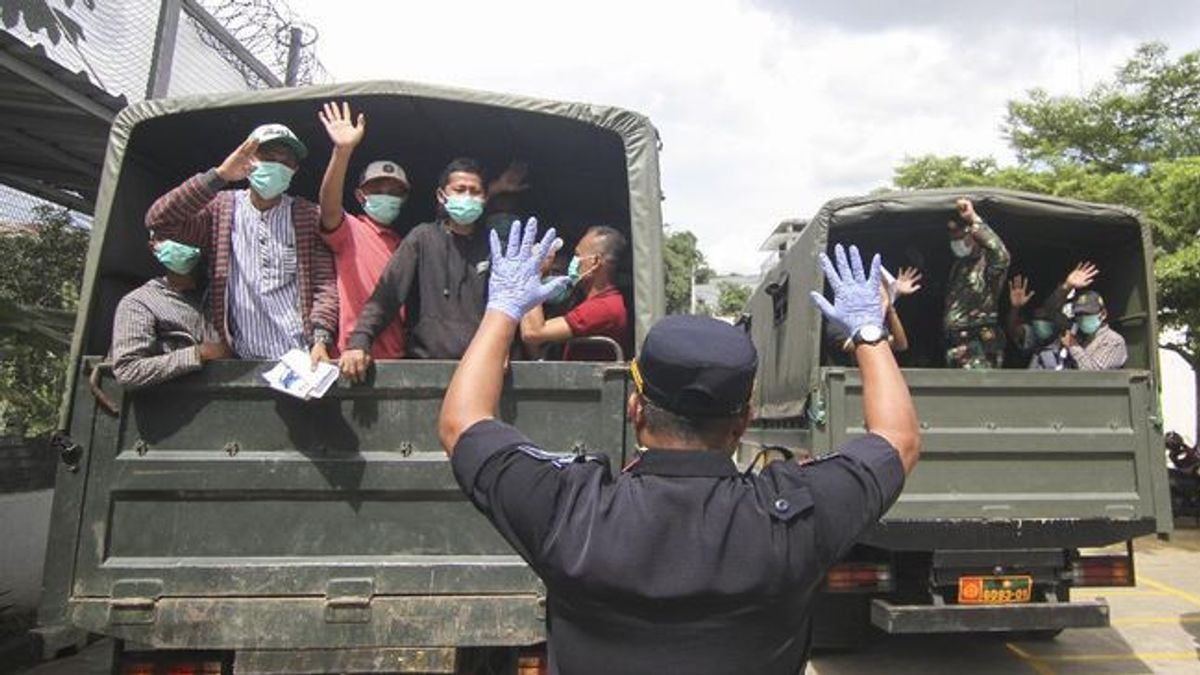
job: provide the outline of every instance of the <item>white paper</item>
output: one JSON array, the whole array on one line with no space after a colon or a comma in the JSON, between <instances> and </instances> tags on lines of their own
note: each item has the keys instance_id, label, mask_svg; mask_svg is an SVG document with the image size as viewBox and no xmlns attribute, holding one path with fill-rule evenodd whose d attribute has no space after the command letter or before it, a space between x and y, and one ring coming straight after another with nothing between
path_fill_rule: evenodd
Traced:
<instances>
[{"instance_id":1,"label":"white paper","mask_svg":"<svg viewBox=\"0 0 1200 675\"><path fill-rule=\"evenodd\" d=\"M339 369L331 363L320 362L315 370L311 369L311 356L303 350L293 349L283 356L279 362L261 376L274 389L304 400L322 397L339 377Z\"/></svg>"}]
</instances>

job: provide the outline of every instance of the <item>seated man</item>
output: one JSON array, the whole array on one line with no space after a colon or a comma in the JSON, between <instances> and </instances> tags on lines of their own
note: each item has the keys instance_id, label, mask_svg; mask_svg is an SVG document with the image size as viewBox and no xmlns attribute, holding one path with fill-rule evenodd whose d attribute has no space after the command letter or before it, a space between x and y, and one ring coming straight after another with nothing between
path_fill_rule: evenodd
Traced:
<instances>
[{"instance_id":1,"label":"seated man","mask_svg":"<svg viewBox=\"0 0 1200 675\"><path fill-rule=\"evenodd\" d=\"M1010 307L1006 319L1006 328L1010 338L1023 355L1030 358L1028 369L1040 369L1061 370L1065 367L1067 351L1060 341L1060 336L1068 326L1068 322L1061 309L1071 293L1079 291L1091 285L1099 271L1092 263L1084 261L1078 264L1056 288L1049 298L1032 312L1031 322L1020 321L1020 313L1033 297L1034 292L1029 290L1029 279L1019 274L1010 281Z\"/></svg>"},{"instance_id":2,"label":"seated man","mask_svg":"<svg viewBox=\"0 0 1200 675\"><path fill-rule=\"evenodd\" d=\"M295 173L308 150L288 128L278 123L260 126L217 167L194 176L158 199L147 212L146 226L160 236L200 248L209 258L210 315L217 331L240 359L276 359L296 347L309 350L314 362L328 360L338 321L337 285L332 255L320 238L318 206L304 199L285 194ZM248 189L223 190L229 183L249 179Z\"/></svg>"},{"instance_id":3,"label":"seated man","mask_svg":"<svg viewBox=\"0 0 1200 675\"><path fill-rule=\"evenodd\" d=\"M1073 304L1074 328L1063 333L1062 342L1069 354L1068 367L1081 370L1105 370L1122 368L1127 359L1127 352L1124 338L1107 325L1107 311L1102 296L1094 291L1087 291L1078 296Z\"/></svg>"},{"instance_id":4,"label":"seated man","mask_svg":"<svg viewBox=\"0 0 1200 675\"><path fill-rule=\"evenodd\" d=\"M233 357L230 348L218 335L203 311L198 267L201 257L200 249L170 240L159 240L152 244L155 256L166 270L165 276L152 279L123 297L116 308L111 358L115 379L126 388L146 387L198 370L209 361Z\"/></svg>"},{"instance_id":5,"label":"seated man","mask_svg":"<svg viewBox=\"0 0 1200 675\"><path fill-rule=\"evenodd\" d=\"M922 274L915 268L906 267L900 269L899 277L892 277L888 271L881 268L883 279L881 286L881 301L884 309L885 321L884 330L893 352L900 353L907 351L909 345L906 330L895 308L895 304L900 298L916 293L921 287ZM826 341L831 348L827 353L832 365L853 366L850 357L856 346L850 335L840 326L833 322L825 321L823 330Z\"/></svg>"},{"instance_id":6,"label":"seated man","mask_svg":"<svg viewBox=\"0 0 1200 675\"><path fill-rule=\"evenodd\" d=\"M575 337L601 336L611 338L628 354L629 345L628 318L624 299L615 283L615 275L626 245L625 237L616 229L606 226L593 226L588 229L575 248L575 254L568 268L568 278L574 286L576 296L583 299L563 316L547 320L542 306L538 305L523 317L520 323L521 339L531 353L536 356L546 343L563 343ZM567 346L563 359L581 361L612 360L614 355L611 349L597 345Z\"/></svg>"},{"instance_id":7,"label":"seated man","mask_svg":"<svg viewBox=\"0 0 1200 675\"><path fill-rule=\"evenodd\" d=\"M369 353L380 334L405 309L406 352L409 357L427 359L458 359L463 354L482 317L485 306L490 265L488 230L476 226L484 210L486 199L485 182L482 167L473 159L459 158L450 162L441 175L436 193L437 211L436 221L419 225L410 232L389 260L374 290L364 306L341 358L343 374L356 381L364 378L372 361Z\"/></svg>"},{"instance_id":8,"label":"seated man","mask_svg":"<svg viewBox=\"0 0 1200 675\"><path fill-rule=\"evenodd\" d=\"M399 164L384 160L370 162L360 176L354 198L363 207L364 215L350 214L343 209L343 189L351 156L365 134L365 118L360 112L356 124L352 119L349 104L326 103L319 115L334 146L320 189L321 236L333 253L336 267L339 304L339 350L346 351L351 333L368 298L375 289L388 261L401 243L401 236L394 226L410 189L406 173ZM402 359L405 352L403 325L400 314L396 314L371 344L371 356L376 359Z\"/></svg>"}]
</instances>

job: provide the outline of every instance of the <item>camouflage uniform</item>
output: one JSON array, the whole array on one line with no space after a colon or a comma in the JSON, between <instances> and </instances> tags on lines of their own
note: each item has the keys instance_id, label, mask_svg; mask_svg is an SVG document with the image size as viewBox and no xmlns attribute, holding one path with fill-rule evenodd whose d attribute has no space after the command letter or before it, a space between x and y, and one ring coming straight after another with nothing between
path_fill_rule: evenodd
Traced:
<instances>
[{"instance_id":1,"label":"camouflage uniform","mask_svg":"<svg viewBox=\"0 0 1200 675\"><path fill-rule=\"evenodd\" d=\"M1005 345L1005 337L999 323L998 301L1003 289L1010 261L1010 254L1001 239L986 223L977 220L974 238L977 245L976 252L969 257L956 259L952 266L946 292L944 323L947 341L946 360L948 366L967 369L1002 368Z\"/></svg>"}]
</instances>

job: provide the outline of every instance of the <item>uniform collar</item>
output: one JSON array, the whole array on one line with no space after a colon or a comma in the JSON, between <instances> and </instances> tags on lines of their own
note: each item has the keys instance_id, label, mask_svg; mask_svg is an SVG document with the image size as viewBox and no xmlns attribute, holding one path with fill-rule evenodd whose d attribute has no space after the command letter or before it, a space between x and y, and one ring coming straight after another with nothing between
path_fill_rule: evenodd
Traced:
<instances>
[{"instance_id":1,"label":"uniform collar","mask_svg":"<svg viewBox=\"0 0 1200 675\"><path fill-rule=\"evenodd\" d=\"M738 475L737 468L730 457L711 450L671 450L649 449L644 452L629 466L628 471L636 476L645 474L678 477L730 477Z\"/></svg>"}]
</instances>

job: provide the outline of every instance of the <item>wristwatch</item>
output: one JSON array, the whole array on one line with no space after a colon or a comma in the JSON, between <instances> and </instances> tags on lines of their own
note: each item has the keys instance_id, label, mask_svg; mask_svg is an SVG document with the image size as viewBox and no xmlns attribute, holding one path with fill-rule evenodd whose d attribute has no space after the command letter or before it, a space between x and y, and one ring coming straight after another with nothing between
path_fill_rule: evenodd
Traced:
<instances>
[{"instance_id":1,"label":"wristwatch","mask_svg":"<svg viewBox=\"0 0 1200 675\"><path fill-rule=\"evenodd\" d=\"M883 330L880 326L873 324L867 324L858 328L854 333L852 337L855 345L871 345L876 344L884 340L886 336Z\"/></svg>"}]
</instances>

